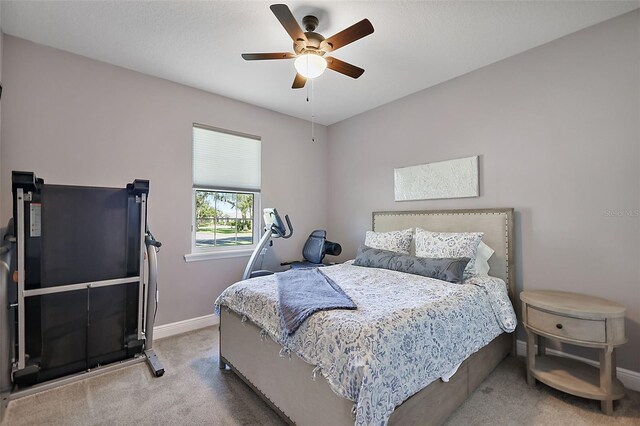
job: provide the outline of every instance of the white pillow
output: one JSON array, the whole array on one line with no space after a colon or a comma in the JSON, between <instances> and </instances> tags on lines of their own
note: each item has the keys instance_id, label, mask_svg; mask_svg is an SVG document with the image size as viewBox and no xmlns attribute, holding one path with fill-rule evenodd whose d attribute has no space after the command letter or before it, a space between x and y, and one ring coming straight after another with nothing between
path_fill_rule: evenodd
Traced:
<instances>
[{"instance_id":1,"label":"white pillow","mask_svg":"<svg viewBox=\"0 0 640 426\"><path fill-rule=\"evenodd\" d=\"M490 247L482 241L478 244L476 260L473 272L471 273L474 275L488 276L490 266L488 263L489 258L496 252Z\"/></svg>"},{"instance_id":2,"label":"white pillow","mask_svg":"<svg viewBox=\"0 0 640 426\"><path fill-rule=\"evenodd\" d=\"M434 258L455 258L468 257L470 260L465 269L465 276L474 275L474 270L478 247L484 234L480 232L460 233L432 232L418 228L416 230L416 256Z\"/></svg>"},{"instance_id":3,"label":"white pillow","mask_svg":"<svg viewBox=\"0 0 640 426\"><path fill-rule=\"evenodd\" d=\"M378 249L391 251L402 254L409 254L410 252L411 243L413 236L413 231L411 228L401 231L381 232L367 231L365 238L365 246Z\"/></svg>"}]
</instances>

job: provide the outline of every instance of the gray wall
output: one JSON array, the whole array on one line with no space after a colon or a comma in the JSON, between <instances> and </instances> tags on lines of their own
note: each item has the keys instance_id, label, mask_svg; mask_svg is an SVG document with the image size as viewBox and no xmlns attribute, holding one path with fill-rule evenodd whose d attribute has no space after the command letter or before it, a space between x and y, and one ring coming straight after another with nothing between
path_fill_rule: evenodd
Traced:
<instances>
[{"instance_id":1,"label":"gray wall","mask_svg":"<svg viewBox=\"0 0 640 426\"><path fill-rule=\"evenodd\" d=\"M240 279L247 257L186 263L182 256L190 251L191 203L191 131L193 121L262 137L263 207L275 206L282 213L290 213L296 232L293 238L274 243L275 256L283 260L298 260L305 238L313 229L326 227L326 182L321 178L325 173L327 151L325 126L316 126L316 143L310 142L310 123L257 107L9 36L5 36L3 69L1 172L2 224L11 216L10 175L12 170L30 170L50 183L119 187L137 178L150 179L149 222L155 236L164 243L159 255L160 300L157 325L212 314L214 301L224 288Z\"/></svg>"},{"instance_id":2,"label":"gray wall","mask_svg":"<svg viewBox=\"0 0 640 426\"><path fill-rule=\"evenodd\" d=\"M4 35L0 27L0 83L3 83L2 76L2 59L3 55ZM2 102L0 99L0 148L2 144L1 131L1 108ZM0 189L1 187L2 178L1 167L1 148L0 150ZM0 222L0 229L3 229L7 224ZM3 197L0 197L0 212L1 210L2 201L1 198ZM1 10L1 1L0 3L0 12ZM4 232L1 233L4 235ZM1 18L1 11L0 16Z\"/></svg>"},{"instance_id":3,"label":"gray wall","mask_svg":"<svg viewBox=\"0 0 640 426\"><path fill-rule=\"evenodd\" d=\"M635 11L499 62L329 127L329 237L344 244L343 259L353 257L371 223L371 211L456 208L514 207L517 212L516 232L517 282L518 290L549 288L603 296L627 305L626 327L630 342L619 350L619 366L640 372L640 175L640 11ZM469 156L480 155L481 197L469 199L407 202L393 202L393 168Z\"/></svg>"}]
</instances>

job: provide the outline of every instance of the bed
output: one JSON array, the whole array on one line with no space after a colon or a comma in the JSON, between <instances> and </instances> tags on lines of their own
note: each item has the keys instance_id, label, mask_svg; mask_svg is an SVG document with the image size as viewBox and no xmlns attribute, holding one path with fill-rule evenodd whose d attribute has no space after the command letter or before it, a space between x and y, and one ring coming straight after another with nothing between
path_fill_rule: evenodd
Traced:
<instances>
[{"instance_id":1,"label":"bed","mask_svg":"<svg viewBox=\"0 0 640 426\"><path fill-rule=\"evenodd\" d=\"M426 324L421 319L417 326L413 318L422 318L424 313L407 301L397 300L402 306L400 315L381 304L381 309L359 309L358 315L369 315L376 325L367 329L370 333L362 333L368 340L349 342L337 340L328 316L342 316L342 325L348 322L347 311L332 314L321 312L309 318L291 340L278 332L275 308L266 301L274 292L269 276L258 279L242 282L225 291L219 300L220 324L220 367L227 366L253 389L288 423L304 425L401 424L441 424L509 353L515 353L515 337L497 328L498 313L493 317L488 312L500 305L484 295L489 293L488 284L472 286L448 285L437 280L428 282L434 295L447 293L447 300L456 298L480 306L474 310L454 312L445 310L443 299L434 300L434 306L442 306L443 315L462 318L465 326L456 328L456 333L467 333L440 355L434 343L425 350L395 350L403 346L403 341L391 342L388 347L383 347L390 335L378 331L380 341L375 341L375 331L391 324L411 324L415 328ZM438 232L484 232L483 241L496 251L489 260L490 275L501 280L487 280L495 287L497 282L506 283L505 299L511 310L515 292L513 246L513 209L394 212L373 212L373 231L384 232L418 227ZM405 277L405 273L390 271L385 272L345 264L323 269L336 280L345 280L343 289L357 299L359 293L358 280L368 282L362 293L370 297L385 286L380 283L385 279L401 280L409 290L418 278ZM456 371L447 382L439 379L442 369ZM329 363L326 356L336 352L336 359ZM408 353L413 355L411 359L397 359ZM351 372L353 377L342 373L341 367ZM483 334L473 326L489 329ZM347 360L340 355L343 351L350 354ZM440 363L431 363L431 357ZM417 344L410 340L409 346Z\"/></svg>"}]
</instances>

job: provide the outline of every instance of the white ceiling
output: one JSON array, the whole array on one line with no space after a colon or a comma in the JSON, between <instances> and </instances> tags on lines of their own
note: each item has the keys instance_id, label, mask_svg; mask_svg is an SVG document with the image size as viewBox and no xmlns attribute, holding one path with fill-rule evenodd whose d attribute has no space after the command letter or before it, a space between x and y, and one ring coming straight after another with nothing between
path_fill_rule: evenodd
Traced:
<instances>
[{"instance_id":1,"label":"white ceiling","mask_svg":"<svg viewBox=\"0 0 640 426\"><path fill-rule=\"evenodd\" d=\"M253 1L171 2L97 1L42 2L3 1L1 23L5 33L215 93L304 119L311 119L311 105L306 102L307 89L295 90L290 89L295 73L292 60L245 62L239 54L246 52L279 52L292 50L292 42L268 7L274 2ZM321 20L317 31L327 37L366 17L376 29L373 34L333 53L338 58L367 70L357 81L330 70L314 81L314 108L317 123L329 125L407 95L640 7L640 1L495 1L491 2L427 1L336 1L286 2L297 19L312 13Z\"/></svg>"}]
</instances>

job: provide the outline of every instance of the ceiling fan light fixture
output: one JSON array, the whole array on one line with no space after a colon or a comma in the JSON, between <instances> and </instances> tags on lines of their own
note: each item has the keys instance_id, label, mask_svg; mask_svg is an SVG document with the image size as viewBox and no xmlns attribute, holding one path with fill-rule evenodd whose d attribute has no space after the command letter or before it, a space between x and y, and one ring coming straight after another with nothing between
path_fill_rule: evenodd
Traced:
<instances>
[{"instance_id":1,"label":"ceiling fan light fixture","mask_svg":"<svg viewBox=\"0 0 640 426\"><path fill-rule=\"evenodd\" d=\"M324 70L328 68L333 71L355 79L359 78L366 70L333 57L333 52L339 49L373 33L374 29L370 21L366 18L328 38L314 31L318 24L318 18L309 14L303 18L303 24L307 32L303 31L296 19L287 5L283 4L272 4L270 9L293 41L293 52L253 53L243 53L242 58L247 61L264 60L278 60L295 58L294 66L297 71L291 89L300 89L304 87L309 79L313 79L323 74ZM331 52L331 56L322 57L326 54Z\"/></svg>"},{"instance_id":2,"label":"ceiling fan light fixture","mask_svg":"<svg viewBox=\"0 0 640 426\"><path fill-rule=\"evenodd\" d=\"M319 55L314 53L305 53L297 58L294 62L294 66L297 72L301 75L308 79L312 79L318 77L324 72L327 67L327 63L326 59Z\"/></svg>"}]
</instances>

